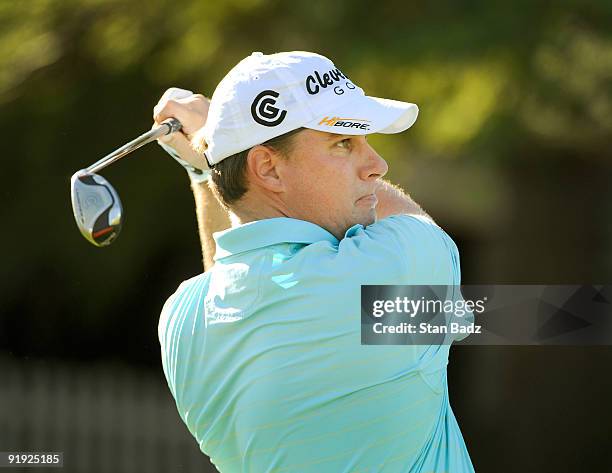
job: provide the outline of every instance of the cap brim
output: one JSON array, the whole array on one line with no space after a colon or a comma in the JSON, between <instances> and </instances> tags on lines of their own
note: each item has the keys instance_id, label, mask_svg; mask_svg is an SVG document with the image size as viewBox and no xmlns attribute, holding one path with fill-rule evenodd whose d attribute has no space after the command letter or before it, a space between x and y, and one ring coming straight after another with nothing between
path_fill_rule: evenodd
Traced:
<instances>
[{"instance_id":1,"label":"cap brim","mask_svg":"<svg viewBox=\"0 0 612 473\"><path fill-rule=\"evenodd\" d=\"M331 133L350 135L364 135L374 133L394 134L404 131L414 124L418 115L418 108L416 104L387 99L367 96L363 96L320 116L304 125L305 128Z\"/></svg>"}]
</instances>

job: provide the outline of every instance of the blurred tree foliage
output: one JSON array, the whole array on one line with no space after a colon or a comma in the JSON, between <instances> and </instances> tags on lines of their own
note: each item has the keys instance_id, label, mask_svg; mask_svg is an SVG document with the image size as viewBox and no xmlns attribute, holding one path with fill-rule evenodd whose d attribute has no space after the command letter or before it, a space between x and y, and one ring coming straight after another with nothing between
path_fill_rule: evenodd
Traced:
<instances>
[{"instance_id":1,"label":"blurred tree foliage","mask_svg":"<svg viewBox=\"0 0 612 473\"><path fill-rule=\"evenodd\" d=\"M376 146L397 171L430 199L440 198L435 164L421 164L419 177L414 174L418 163L448 162L477 163L472 172L457 166L452 176L463 175L455 205L461 218L478 224L504 207L510 192L498 173L520 161L545 160L552 167L557 159L605 165L612 128L612 2L592 1L539 2L431 1L333 1L194 0L142 2L127 0L33 0L0 2L0 123L5 134L2 197L4 272L0 299L3 335L23 327L37 336L18 335L29 350L50 345L61 332L62 344L88 352L87 332L122 350L139 343L147 345L146 352L132 355L147 360L156 351L154 322L163 301L180 280L200 270L198 239L190 193L181 170L152 145L105 173L120 192L126 209L126 230L112 249L97 250L84 243L73 224L68 195L69 176L150 127L152 108L166 87L179 86L211 95L216 84L233 65L253 51L311 50L326 55L369 94L415 102L422 109L418 123L410 132L394 137L374 137ZM123 324L151 328L141 334L122 329Z\"/></svg>"},{"instance_id":2,"label":"blurred tree foliage","mask_svg":"<svg viewBox=\"0 0 612 473\"><path fill-rule=\"evenodd\" d=\"M409 140L430 153L459 152L478 138L491 134L494 141L505 134L490 123L508 118L540 139L555 140L559 146L597 149L612 130L610 82L612 75L612 2L569 1L560 3L540 2L415 2L387 1L375 7L366 1L296 2L249 0L154 2L145 5L132 0L35 0L27 2L3 2L0 6L0 96L3 103L18 99L27 92L37 73L58 81L58 94L86 76L105 77L111 80L136 74L142 82L162 88L171 83L187 83L210 94L224 73L252 50L276 51L307 48L330 56L371 94L399 97L419 103L425 114Z\"/></svg>"}]
</instances>

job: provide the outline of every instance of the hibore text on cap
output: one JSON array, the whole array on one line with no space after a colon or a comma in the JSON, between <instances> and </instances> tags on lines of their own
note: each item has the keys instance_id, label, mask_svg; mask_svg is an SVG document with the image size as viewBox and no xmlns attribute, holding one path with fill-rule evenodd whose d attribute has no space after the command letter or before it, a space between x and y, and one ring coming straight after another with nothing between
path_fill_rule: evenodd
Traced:
<instances>
[{"instance_id":1,"label":"hibore text on cap","mask_svg":"<svg viewBox=\"0 0 612 473\"><path fill-rule=\"evenodd\" d=\"M336 127L355 128L363 130L369 130L370 124L370 120L354 118L350 118L332 117L325 116L318 124L332 127Z\"/></svg>"}]
</instances>

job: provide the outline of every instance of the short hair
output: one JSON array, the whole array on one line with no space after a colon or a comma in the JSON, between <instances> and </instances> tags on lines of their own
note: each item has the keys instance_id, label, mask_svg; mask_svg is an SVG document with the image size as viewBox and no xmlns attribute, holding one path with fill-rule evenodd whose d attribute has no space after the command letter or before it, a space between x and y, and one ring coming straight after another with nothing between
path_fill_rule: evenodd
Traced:
<instances>
[{"instance_id":1,"label":"short hair","mask_svg":"<svg viewBox=\"0 0 612 473\"><path fill-rule=\"evenodd\" d=\"M249 148L226 158L211 167L211 190L219 202L226 210L230 210L232 205L238 201L248 190L246 173L247 165L247 158L249 151L253 148ZM299 128L273 138L261 144L272 148L278 152L283 159L287 159L293 148L294 142L294 136L306 128ZM196 151L203 152L206 148L206 144L202 142L196 144Z\"/></svg>"}]
</instances>

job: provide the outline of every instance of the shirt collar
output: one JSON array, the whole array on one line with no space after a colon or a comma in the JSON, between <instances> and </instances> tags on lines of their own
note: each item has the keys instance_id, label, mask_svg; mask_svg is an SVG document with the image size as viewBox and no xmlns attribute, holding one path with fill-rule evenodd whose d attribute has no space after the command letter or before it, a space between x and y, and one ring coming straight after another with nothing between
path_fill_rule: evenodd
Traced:
<instances>
[{"instance_id":1,"label":"shirt collar","mask_svg":"<svg viewBox=\"0 0 612 473\"><path fill-rule=\"evenodd\" d=\"M281 243L299 243L310 244L321 241L328 241L335 245L339 243L335 236L323 228L311 222L285 217L278 217L246 223L220 232L213 233L213 237L216 243L215 261L225 257L260 248ZM350 234L357 227L362 225L356 225L348 229L345 236Z\"/></svg>"}]
</instances>

